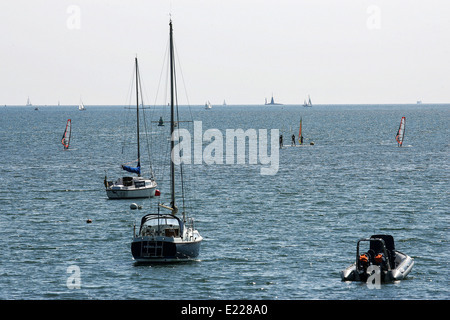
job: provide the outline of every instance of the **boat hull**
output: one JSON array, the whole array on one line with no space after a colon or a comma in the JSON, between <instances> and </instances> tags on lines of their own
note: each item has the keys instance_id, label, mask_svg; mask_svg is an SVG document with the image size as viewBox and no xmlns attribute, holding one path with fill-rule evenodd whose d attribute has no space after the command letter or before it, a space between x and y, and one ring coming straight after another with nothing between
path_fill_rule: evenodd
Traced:
<instances>
[{"instance_id":1,"label":"boat hull","mask_svg":"<svg viewBox=\"0 0 450 320\"><path fill-rule=\"evenodd\" d=\"M135 261L139 263L174 262L189 261L194 259L199 255L202 238L191 241L183 241L175 239L171 237L137 237L132 240L131 247L132 255Z\"/></svg>"},{"instance_id":2,"label":"boat hull","mask_svg":"<svg viewBox=\"0 0 450 320\"><path fill-rule=\"evenodd\" d=\"M150 179L145 179L141 177L125 177L118 179L115 183L109 182L106 183L106 193L109 199L126 199L143 198L147 198L154 197L155 195L157 185L156 182Z\"/></svg>"},{"instance_id":3,"label":"boat hull","mask_svg":"<svg viewBox=\"0 0 450 320\"><path fill-rule=\"evenodd\" d=\"M154 197L155 195L156 187L134 188L129 188L125 187L123 188L112 188L106 189L106 192L109 199L124 199L143 198L147 198Z\"/></svg>"}]
</instances>

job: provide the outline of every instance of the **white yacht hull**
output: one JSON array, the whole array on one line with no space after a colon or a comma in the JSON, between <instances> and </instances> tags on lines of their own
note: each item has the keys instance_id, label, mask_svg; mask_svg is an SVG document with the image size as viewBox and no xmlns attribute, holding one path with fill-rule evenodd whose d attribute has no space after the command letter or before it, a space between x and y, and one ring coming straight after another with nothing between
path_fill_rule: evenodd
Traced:
<instances>
[{"instance_id":1,"label":"white yacht hull","mask_svg":"<svg viewBox=\"0 0 450 320\"><path fill-rule=\"evenodd\" d=\"M109 183L106 189L106 193L109 199L124 199L143 198L147 198L154 197L155 195L157 185L155 181L148 179L144 179L139 177L135 177L127 182L123 183L123 178L119 179L114 183Z\"/></svg>"},{"instance_id":2,"label":"white yacht hull","mask_svg":"<svg viewBox=\"0 0 450 320\"><path fill-rule=\"evenodd\" d=\"M155 193L156 187L144 188L130 188L126 189L126 187L124 188L115 188L107 189L106 192L109 199L124 199L143 198L147 198L154 197Z\"/></svg>"}]
</instances>

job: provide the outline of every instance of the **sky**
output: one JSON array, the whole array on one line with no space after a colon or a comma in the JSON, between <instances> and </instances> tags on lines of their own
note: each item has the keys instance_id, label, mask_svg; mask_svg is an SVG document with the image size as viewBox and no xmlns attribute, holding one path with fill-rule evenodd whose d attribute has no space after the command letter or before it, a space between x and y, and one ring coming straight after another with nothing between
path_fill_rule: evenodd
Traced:
<instances>
[{"instance_id":1,"label":"sky","mask_svg":"<svg viewBox=\"0 0 450 320\"><path fill-rule=\"evenodd\" d=\"M273 95L276 102L287 104L302 104L309 94L314 104L376 104L415 103L418 99L425 103L450 103L450 1L445 0L252 0L30 0L0 0L0 105L24 105L29 97L33 105L77 105L81 98L85 105L128 105L135 55L139 60L147 105L160 104L166 88L162 83L167 49L170 17L173 23L178 65L178 92L180 104L201 105L209 100L213 104L262 104Z\"/></svg>"}]
</instances>

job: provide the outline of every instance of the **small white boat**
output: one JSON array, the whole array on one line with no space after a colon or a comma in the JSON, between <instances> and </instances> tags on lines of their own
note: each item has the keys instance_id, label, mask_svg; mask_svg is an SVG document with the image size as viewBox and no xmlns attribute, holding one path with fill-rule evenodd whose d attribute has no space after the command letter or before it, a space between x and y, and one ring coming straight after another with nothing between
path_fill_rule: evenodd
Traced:
<instances>
[{"instance_id":1,"label":"small white boat","mask_svg":"<svg viewBox=\"0 0 450 320\"><path fill-rule=\"evenodd\" d=\"M85 111L86 109L81 99L80 98L80 102L78 108L79 111Z\"/></svg>"},{"instance_id":2,"label":"small white boat","mask_svg":"<svg viewBox=\"0 0 450 320\"><path fill-rule=\"evenodd\" d=\"M309 94L308 96L308 103L305 99L303 106L306 107L312 107L312 103Z\"/></svg>"},{"instance_id":3,"label":"small white boat","mask_svg":"<svg viewBox=\"0 0 450 320\"><path fill-rule=\"evenodd\" d=\"M157 184L153 179L147 179L140 176L126 176L118 178L115 182L108 181L105 177L105 182L106 192L109 199L126 199L143 198L147 198L154 197L155 195Z\"/></svg>"},{"instance_id":4,"label":"small white boat","mask_svg":"<svg viewBox=\"0 0 450 320\"><path fill-rule=\"evenodd\" d=\"M340 272L342 281L359 281L366 282L373 272L378 268L380 271L380 278L381 282L390 282L405 279L410 272L414 264L414 259L407 255L395 249L394 240L391 235L373 235L367 239L360 239L357 243L356 258L356 262ZM360 252L360 242L369 242L370 246L369 250L361 255Z\"/></svg>"},{"instance_id":5,"label":"small white boat","mask_svg":"<svg viewBox=\"0 0 450 320\"><path fill-rule=\"evenodd\" d=\"M136 87L136 116L137 138L137 166L121 165L122 170L132 173L137 174L137 176L125 176L118 178L115 182L111 181L108 181L107 177L104 178L104 183L107 195L109 199L121 199L144 198L149 198L155 196L157 184L153 176L153 171L148 179L141 176L141 164L139 124L140 123L139 116L139 91L140 85L138 61L136 56L135 61ZM144 105L142 101L142 107Z\"/></svg>"}]
</instances>

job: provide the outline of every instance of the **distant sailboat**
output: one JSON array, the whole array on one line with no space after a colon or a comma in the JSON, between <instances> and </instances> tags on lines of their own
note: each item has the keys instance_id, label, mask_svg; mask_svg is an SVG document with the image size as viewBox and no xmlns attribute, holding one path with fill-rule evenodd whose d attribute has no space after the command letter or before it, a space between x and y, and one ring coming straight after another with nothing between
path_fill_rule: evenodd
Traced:
<instances>
[{"instance_id":1,"label":"distant sailboat","mask_svg":"<svg viewBox=\"0 0 450 320\"><path fill-rule=\"evenodd\" d=\"M68 119L67 121L65 130L62 137L61 141L62 145L63 143L64 149L68 149L70 144L71 132L71 119Z\"/></svg>"},{"instance_id":2,"label":"distant sailboat","mask_svg":"<svg viewBox=\"0 0 450 320\"><path fill-rule=\"evenodd\" d=\"M223 102L223 106L226 106L227 105L225 99Z\"/></svg>"},{"instance_id":3,"label":"distant sailboat","mask_svg":"<svg viewBox=\"0 0 450 320\"><path fill-rule=\"evenodd\" d=\"M29 96L27 100L26 106L32 106Z\"/></svg>"},{"instance_id":4,"label":"distant sailboat","mask_svg":"<svg viewBox=\"0 0 450 320\"><path fill-rule=\"evenodd\" d=\"M310 96L308 94L308 103L305 99L303 106L306 107L312 107L312 104Z\"/></svg>"},{"instance_id":5,"label":"distant sailboat","mask_svg":"<svg viewBox=\"0 0 450 320\"><path fill-rule=\"evenodd\" d=\"M86 109L81 99L80 98L80 102L78 108L79 111L85 111Z\"/></svg>"},{"instance_id":6,"label":"distant sailboat","mask_svg":"<svg viewBox=\"0 0 450 320\"><path fill-rule=\"evenodd\" d=\"M210 101L207 101L205 104L205 108L206 110L211 109L212 109L212 105L211 105Z\"/></svg>"},{"instance_id":7,"label":"distant sailboat","mask_svg":"<svg viewBox=\"0 0 450 320\"><path fill-rule=\"evenodd\" d=\"M279 103L275 103L274 100L273 96L272 94L271 101L269 104L267 101L267 97L265 100L265 105L283 105Z\"/></svg>"},{"instance_id":8,"label":"distant sailboat","mask_svg":"<svg viewBox=\"0 0 450 320\"><path fill-rule=\"evenodd\" d=\"M398 146L401 147L403 143L404 139L405 131L405 126L406 118L402 116L400 124L396 137L396 141L398 142Z\"/></svg>"}]
</instances>

